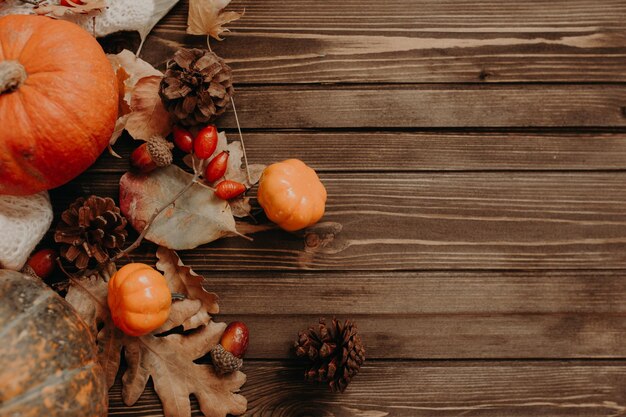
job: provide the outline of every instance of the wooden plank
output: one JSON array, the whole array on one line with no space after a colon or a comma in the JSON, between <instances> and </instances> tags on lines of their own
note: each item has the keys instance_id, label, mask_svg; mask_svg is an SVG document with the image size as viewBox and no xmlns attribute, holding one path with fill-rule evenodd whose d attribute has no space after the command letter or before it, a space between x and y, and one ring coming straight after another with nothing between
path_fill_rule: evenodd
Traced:
<instances>
[{"instance_id":1,"label":"wooden plank","mask_svg":"<svg viewBox=\"0 0 626 417\"><path fill-rule=\"evenodd\" d=\"M337 318L350 318L356 321L370 358L439 359L505 359L524 358L532 359L547 358L626 358L626 314L585 314L581 313L541 314L524 313L520 314L473 313L445 314L441 313L376 315L358 313L354 311ZM247 357L267 359L284 359L292 356L292 346L299 332L318 322L319 314L266 315L219 315L216 320L227 322L238 320L244 321L250 329L251 341ZM317 300L308 296L303 290L291 295L303 304L308 303L315 306ZM334 311L320 309L327 318L332 318ZM349 305L358 295L345 297L343 301ZM275 299L268 294L265 303L276 303Z\"/></svg>"},{"instance_id":2,"label":"wooden plank","mask_svg":"<svg viewBox=\"0 0 626 417\"><path fill-rule=\"evenodd\" d=\"M241 124L247 128L273 129L278 128L417 128L444 127L448 128L475 127L626 127L626 85L516 85L483 87L479 86L444 86L381 86L374 89L370 87L337 87L330 89L326 87L255 87L239 88L237 95L237 107ZM225 128L236 128L236 123L231 110L218 120L218 126Z\"/></svg>"},{"instance_id":3,"label":"wooden plank","mask_svg":"<svg viewBox=\"0 0 626 417\"><path fill-rule=\"evenodd\" d=\"M445 0L393 1L387 2L351 0L339 2L306 0L302 1L267 0L262 2L240 0L231 2L230 10L245 10L244 18L229 25L233 30L225 42L212 42L213 49L228 60L234 69L237 82L252 84L262 83L407 82L501 82L547 81L552 82L626 81L626 5L620 0L532 2L482 0L477 2ZM143 57L161 66L180 47L206 47L206 38L185 35L188 2L184 2L156 27L143 50Z\"/></svg>"},{"instance_id":4,"label":"wooden plank","mask_svg":"<svg viewBox=\"0 0 626 417\"><path fill-rule=\"evenodd\" d=\"M207 288L220 295L220 321L244 320L251 329L252 339L248 357L261 358L284 358L290 356L290 348L298 332L317 322L320 314L327 317L356 318L368 349L368 355L373 358L516 358L621 357L625 356L626 328L622 324L626 315L626 284L623 279L623 271L510 273L454 273L382 273L280 274L240 272L226 274L206 271ZM254 335L271 335L271 337L254 337Z\"/></svg>"},{"instance_id":5,"label":"wooden plank","mask_svg":"<svg viewBox=\"0 0 626 417\"><path fill-rule=\"evenodd\" d=\"M529 314L541 315L560 314L626 314L626 282L623 271L589 271L489 272L438 271L416 272L337 272L311 273L196 270L207 279L206 288L220 295L220 313L230 315L253 315L266 316L288 314L316 315L321 313L344 316L355 314L388 315L460 315L465 314L488 315Z\"/></svg>"},{"instance_id":6,"label":"wooden plank","mask_svg":"<svg viewBox=\"0 0 626 417\"><path fill-rule=\"evenodd\" d=\"M558 362L396 362L368 362L344 394L331 394L322 387L308 385L301 381L302 368L294 365L272 362L247 362L244 369L249 379L242 391L249 401L247 416L291 416L295 415L351 417L376 416L464 416L484 417L507 416L526 417L543 415L556 416L610 417L623 414L626 409L626 400L622 384L626 376L626 367L620 362L589 364ZM122 417L147 416L162 416L161 406L151 384L134 407L123 406L121 399L121 385L119 379L110 392L110 415ZM194 416L200 416L195 398L193 404Z\"/></svg>"},{"instance_id":7,"label":"wooden plank","mask_svg":"<svg viewBox=\"0 0 626 417\"><path fill-rule=\"evenodd\" d=\"M269 163L290 158L302 159L318 171L413 171L512 170L591 170L626 169L626 133L580 133L558 132L554 133L534 132L375 132L293 132L245 133L245 139L250 163ZM95 172L123 172L129 168L128 159L132 149L139 143L128 139L121 139L114 149L125 158L120 159L104 154L90 171ZM228 137L235 139L239 136L233 131Z\"/></svg>"},{"instance_id":8,"label":"wooden plank","mask_svg":"<svg viewBox=\"0 0 626 417\"><path fill-rule=\"evenodd\" d=\"M600 173L531 173L503 172L498 173L397 174L387 175L372 173L329 173L320 175L329 193L326 213L322 224L303 233L290 234L277 229L257 234L253 242L238 238L226 238L183 254L184 261L194 268L217 270L267 270L290 269L329 270L486 269L626 269L626 193L624 172ZM85 174L70 185L52 192L56 210L62 210L75 196L93 193L117 198L119 175ZM152 252L143 255L139 252L135 259L151 262L155 259Z\"/></svg>"}]
</instances>

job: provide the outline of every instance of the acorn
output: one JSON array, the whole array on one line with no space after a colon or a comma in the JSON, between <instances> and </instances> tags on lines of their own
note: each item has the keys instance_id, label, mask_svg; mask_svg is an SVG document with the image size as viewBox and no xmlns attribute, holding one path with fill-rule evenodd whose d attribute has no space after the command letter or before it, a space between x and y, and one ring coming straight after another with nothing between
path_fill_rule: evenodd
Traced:
<instances>
[{"instance_id":1,"label":"acorn","mask_svg":"<svg viewBox=\"0 0 626 417\"><path fill-rule=\"evenodd\" d=\"M159 167L169 166L173 160L172 150L174 145L162 137L160 136L154 136L149 140L141 145L132 152L130 159L131 165L143 173L147 173Z\"/></svg>"},{"instance_id":2,"label":"acorn","mask_svg":"<svg viewBox=\"0 0 626 417\"><path fill-rule=\"evenodd\" d=\"M22 267L22 272L32 276L44 279L48 278L55 270L58 257L58 253L54 249L45 248L47 249L42 249L32 254L23 268Z\"/></svg>"},{"instance_id":3,"label":"acorn","mask_svg":"<svg viewBox=\"0 0 626 417\"><path fill-rule=\"evenodd\" d=\"M246 325L242 322L232 322L226 328L219 342L210 352L213 364L217 372L221 374L230 373L239 370L243 364L243 357L248 347L249 335L249 331Z\"/></svg>"}]
</instances>

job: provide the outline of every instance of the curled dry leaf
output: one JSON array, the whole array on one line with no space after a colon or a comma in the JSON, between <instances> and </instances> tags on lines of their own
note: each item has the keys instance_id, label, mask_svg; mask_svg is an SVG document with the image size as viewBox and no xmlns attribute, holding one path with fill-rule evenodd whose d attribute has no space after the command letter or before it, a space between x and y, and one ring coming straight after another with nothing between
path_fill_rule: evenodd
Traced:
<instances>
[{"instance_id":1,"label":"curled dry leaf","mask_svg":"<svg viewBox=\"0 0 626 417\"><path fill-rule=\"evenodd\" d=\"M250 180L248 181L246 169L244 163L244 155L242 145L240 141L233 141L226 146L230 154L227 171L226 170L225 178L229 180L240 182L246 185L247 188L250 188L259 181L262 174L266 166L262 164L250 164L248 168L250 175Z\"/></svg>"},{"instance_id":2,"label":"curled dry leaf","mask_svg":"<svg viewBox=\"0 0 626 417\"><path fill-rule=\"evenodd\" d=\"M155 75L142 78L138 81L132 92L130 107L131 111L126 122L126 129L131 136L136 139L147 140L156 135L167 136L171 131L173 122L170 114L164 107L158 93L162 76Z\"/></svg>"},{"instance_id":3,"label":"curled dry leaf","mask_svg":"<svg viewBox=\"0 0 626 417\"><path fill-rule=\"evenodd\" d=\"M33 9L34 12L41 15L47 15L51 17L60 18L67 15L88 14L94 12L99 12L107 7L107 0L83 0L80 2L71 0L67 0L71 6L65 6L57 4L45 4Z\"/></svg>"},{"instance_id":4,"label":"curled dry leaf","mask_svg":"<svg viewBox=\"0 0 626 417\"><path fill-rule=\"evenodd\" d=\"M113 325L107 303L107 284L102 276L83 277L72 281L66 297L97 336L100 362L105 369L108 386L112 386L119 367L122 349L128 366L122 378L123 387L122 396L126 405L133 405L144 391L148 379L152 378L155 389L162 403L164 415L175 417L187 417L191 415L189 395L196 395L203 415L213 417L244 414L247 407L247 399L237 393L247 377L241 371L224 376L218 376L210 365L197 364L193 361L204 356L218 343L226 324L212 322L210 315L218 311L217 296L204 290L202 286L204 279L182 264L176 253L159 247L157 267L162 270L171 291L185 295L186 300L173 302L169 319L158 332L175 329L171 334L157 336L153 334L137 337L127 336ZM191 331L182 334L174 332L180 325ZM107 274L113 274L115 265L111 264Z\"/></svg>"},{"instance_id":5,"label":"curled dry leaf","mask_svg":"<svg viewBox=\"0 0 626 417\"><path fill-rule=\"evenodd\" d=\"M209 35L217 40L222 40L221 35L230 31L222 26L226 24L239 19L243 13L233 12L221 12L230 2L230 0L190 0L189 5L189 11L187 23L187 33L194 35Z\"/></svg>"},{"instance_id":6,"label":"curled dry leaf","mask_svg":"<svg viewBox=\"0 0 626 417\"><path fill-rule=\"evenodd\" d=\"M171 249L192 249L198 246L238 232L229 206L226 202L216 197L213 191L194 183L177 201L155 218L145 238L153 242ZM127 173L120 179L120 207L122 212L137 231L141 232L157 209L162 207L177 193L185 188L194 177L173 164L146 174Z\"/></svg>"},{"instance_id":7,"label":"curled dry leaf","mask_svg":"<svg viewBox=\"0 0 626 417\"><path fill-rule=\"evenodd\" d=\"M125 50L115 55L107 55L117 75L120 101L119 106L119 114L115 129L110 141L111 146L115 143L124 130L128 130L133 138L147 140L153 135L168 135L171 129L171 120L169 115L162 105L158 95L158 87L162 74L148 63L137 57L130 51Z\"/></svg>"}]
</instances>

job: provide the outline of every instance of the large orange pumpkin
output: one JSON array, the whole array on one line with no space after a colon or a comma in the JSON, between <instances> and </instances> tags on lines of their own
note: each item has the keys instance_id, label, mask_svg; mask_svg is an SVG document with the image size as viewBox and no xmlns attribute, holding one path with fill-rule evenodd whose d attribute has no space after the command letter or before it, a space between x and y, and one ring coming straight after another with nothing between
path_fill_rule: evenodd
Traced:
<instances>
[{"instance_id":1,"label":"large orange pumpkin","mask_svg":"<svg viewBox=\"0 0 626 417\"><path fill-rule=\"evenodd\" d=\"M10 15L0 18L0 194L26 195L59 186L74 178L92 164L107 146L115 125L118 106L118 92L115 74L102 49L91 35L75 24L40 16Z\"/></svg>"}]
</instances>

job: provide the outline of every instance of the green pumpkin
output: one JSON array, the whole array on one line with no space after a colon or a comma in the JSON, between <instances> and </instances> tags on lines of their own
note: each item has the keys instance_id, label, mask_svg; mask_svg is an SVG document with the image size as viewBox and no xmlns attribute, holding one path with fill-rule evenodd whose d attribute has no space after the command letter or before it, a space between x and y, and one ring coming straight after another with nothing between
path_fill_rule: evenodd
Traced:
<instances>
[{"instance_id":1,"label":"green pumpkin","mask_svg":"<svg viewBox=\"0 0 626 417\"><path fill-rule=\"evenodd\" d=\"M103 417L107 416L108 398L103 372L97 361L97 353L95 341L87 326L67 302L37 278L7 270L0 270L0 417Z\"/></svg>"}]
</instances>

